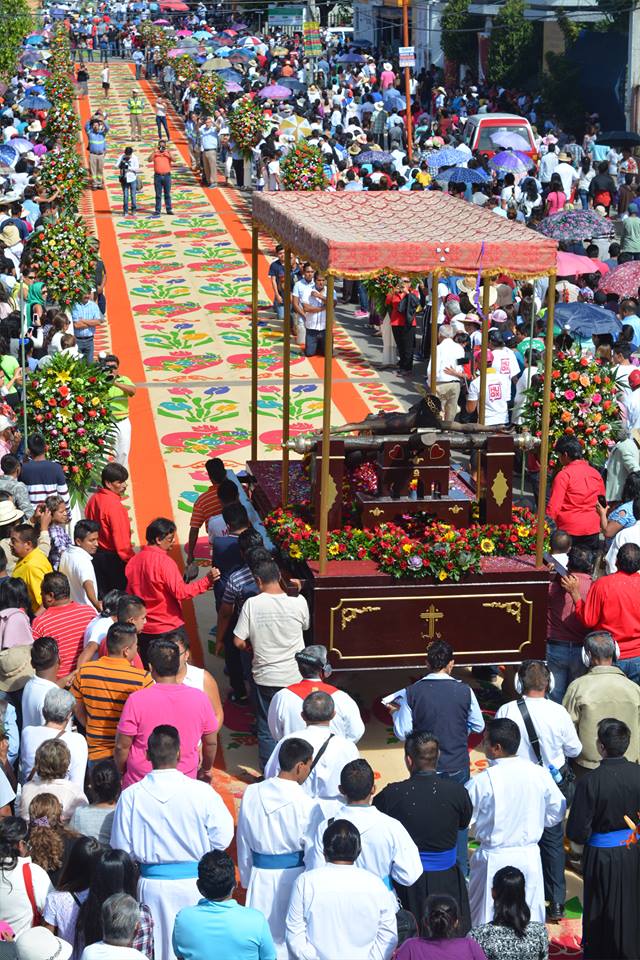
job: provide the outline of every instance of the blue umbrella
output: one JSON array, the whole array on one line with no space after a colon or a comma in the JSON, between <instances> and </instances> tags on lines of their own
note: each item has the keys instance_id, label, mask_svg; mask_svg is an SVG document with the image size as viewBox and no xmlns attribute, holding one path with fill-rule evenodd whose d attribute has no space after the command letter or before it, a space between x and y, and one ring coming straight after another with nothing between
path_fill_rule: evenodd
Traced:
<instances>
[{"instance_id":1,"label":"blue umbrella","mask_svg":"<svg viewBox=\"0 0 640 960\"><path fill-rule=\"evenodd\" d=\"M558 324L568 330L572 335L576 335L583 339L588 339L594 334L607 334L618 335L622 329L622 324L613 312L600 306L583 302L574 302L556 305L555 319Z\"/></svg>"},{"instance_id":2,"label":"blue umbrella","mask_svg":"<svg viewBox=\"0 0 640 960\"><path fill-rule=\"evenodd\" d=\"M365 163L389 163L394 161L394 159L390 153L385 151L381 151L367 150L355 156L354 161L359 165Z\"/></svg>"},{"instance_id":3,"label":"blue umbrella","mask_svg":"<svg viewBox=\"0 0 640 960\"><path fill-rule=\"evenodd\" d=\"M245 78L239 72L234 70L230 68L225 68L220 70L216 70L219 76L226 81L242 82Z\"/></svg>"},{"instance_id":4,"label":"blue umbrella","mask_svg":"<svg viewBox=\"0 0 640 960\"><path fill-rule=\"evenodd\" d=\"M349 64L361 64L367 61L363 55L351 52L348 53L343 54L336 58L336 62L340 63Z\"/></svg>"},{"instance_id":5,"label":"blue umbrella","mask_svg":"<svg viewBox=\"0 0 640 960\"><path fill-rule=\"evenodd\" d=\"M211 39L211 35L209 32L202 30L194 32L193 37L197 40L202 40Z\"/></svg>"},{"instance_id":6,"label":"blue umbrella","mask_svg":"<svg viewBox=\"0 0 640 960\"><path fill-rule=\"evenodd\" d=\"M443 170L437 174L436 179L448 182L452 181L456 183L489 183L491 179L483 170L461 167L455 167Z\"/></svg>"},{"instance_id":7,"label":"blue umbrella","mask_svg":"<svg viewBox=\"0 0 640 960\"><path fill-rule=\"evenodd\" d=\"M25 95L40 95L45 93L45 88L41 85L35 85L28 87L25 91Z\"/></svg>"},{"instance_id":8,"label":"blue umbrella","mask_svg":"<svg viewBox=\"0 0 640 960\"><path fill-rule=\"evenodd\" d=\"M30 46L33 45L40 45L44 43L44 38L39 35L32 35L26 39L25 43Z\"/></svg>"},{"instance_id":9,"label":"blue umbrella","mask_svg":"<svg viewBox=\"0 0 640 960\"><path fill-rule=\"evenodd\" d=\"M511 151L502 151L489 160L489 165L498 172L510 172L515 174L526 173L533 163L527 155Z\"/></svg>"},{"instance_id":10,"label":"blue umbrella","mask_svg":"<svg viewBox=\"0 0 640 960\"><path fill-rule=\"evenodd\" d=\"M385 92L383 96L383 104L386 109L404 109L406 106L406 99L404 95L399 92L401 91L391 88Z\"/></svg>"},{"instance_id":11,"label":"blue umbrella","mask_svg":"<svg viewBox=\"0 0 640 960\"><path fill-rule=\"evenodd\" d=\"M10 167L13 167L16 163L20 155L19 151L18 151L8 144L2 144L0 147L0 164Z\"/></svg>"},{"instance_id":12,"label":"blue umbrella","mask_svg":"<svg viewBox=\"0 0 640 960\"><path fill-rule=\"evenodd\" d=\"M427 162L430 167L438 168L450 166L455 166L467 162L469 158L467 154L450 147L445 147L427 156Z\"/></svg>"},{"instance_id":13,"label":"blue umbrella","mask_svg":"<svg viewBox=\"0 0 640 960\"><path fill-rule=\"evenodd\" d=\"M33 150L34 144L26 138L13 137L7 145L21 153L25 153Z\"/></svg>"},{"instance_id":14,"label":"blue umbrella","mask_svg":"<svg viewBox=\"0 0 640 960\"><path fill-rule=\"evenodd\" d=\"M48 110L52 107L52 103L44 97L36 96L25 96L19 103L20 106L27 109L40 110Z\"/></svg>"}]
</instances>

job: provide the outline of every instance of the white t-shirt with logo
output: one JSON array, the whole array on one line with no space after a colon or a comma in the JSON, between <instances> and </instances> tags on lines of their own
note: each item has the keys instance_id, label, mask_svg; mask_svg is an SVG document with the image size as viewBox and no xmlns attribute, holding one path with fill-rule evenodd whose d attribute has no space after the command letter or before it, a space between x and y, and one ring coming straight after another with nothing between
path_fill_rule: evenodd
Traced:
<instances>
[{"instance_id":1,"label":"white t-shirt with logo","mask_svg":"<svg viewBox=\"0 0 640 960\"><path fill-rule=\"evenodd\" d=\"M492 349L493 359L491 365L498 375L504 378L507 391L507 398L511 397L511 379L520 375L520 367L514 351L506 347L496 349Z\"/></svg>"},{"instance_id":2,"label":"white t-shirt with logo","mask_svg":"<svg viewBox=\"0 0 640 960\"><path fill-rule=\"evenodd\" d=\"M506 389L504 377L498 374L493 369L487 370L486 391L485 420L486 425L499 425L506 424L508 417L508 401L510 397L510 387ZM479 402L480 392L480 375L469 384L468 400Z\"/></svg>"}]
</instances>

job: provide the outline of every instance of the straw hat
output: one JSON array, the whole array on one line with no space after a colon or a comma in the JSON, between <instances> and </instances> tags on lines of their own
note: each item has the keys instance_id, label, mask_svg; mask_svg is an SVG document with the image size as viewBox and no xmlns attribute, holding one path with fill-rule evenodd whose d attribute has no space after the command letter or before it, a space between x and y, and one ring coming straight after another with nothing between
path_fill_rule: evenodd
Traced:
<instances>
[{"instance_id":1,"label":"straw hat","mask_svg":"<svg viewBox=\"0 0 640 960\"><path fill-rule=\"evenodd\" d=\"M18 229L13 223L8 223L0 232L0 239L6 246L11 247L20 243L20 235Z\"/></svg>"},{"instance_id":2,"label":"straw hat","mask_svg":"<svg viewBox=\"0 0 640 960\"><path fill-rule=\"evenodd\" d=\"M462 293L466 294L472 301L475 296L476 290L476 278L473 276L467 276L462 279L457 281L457 289ZM495 286L491 285L490 288L490 294L489 305L492 306L497 302L498 296ZM481 285L480 296L481 304L483 297L483 291Z\"/></svg>"},{"instance_id":3,"label":"straw hat","mask_svg":"<svg viewBox=\"0 0 640 960\"><path fill-rule=\"evenodd\" d=\"M559 154L559 160L560 162L564 162L571 163L572 159L570 155L565 151L561 151Z\"/></svg>"},{"instance_id":4,"label":"straw hat","mask_svg":"<svg viewBox=\"0 0 640 960\"><path fill-rule=\"evenodd\" d=\"M359 154L360 154L361 150L359 145L355 144L353 144L348 148L348 152L351 156L355 156Z\"/></svg>"}]
</instances>

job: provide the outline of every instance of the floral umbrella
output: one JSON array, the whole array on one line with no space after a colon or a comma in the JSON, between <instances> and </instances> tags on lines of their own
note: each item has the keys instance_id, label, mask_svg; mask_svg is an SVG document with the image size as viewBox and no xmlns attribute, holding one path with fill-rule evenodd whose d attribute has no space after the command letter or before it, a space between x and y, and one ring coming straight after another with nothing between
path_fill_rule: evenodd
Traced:
<instances>
[{"instance_id":1,"label":"floral umbrella","mask_svg":"<svg viewBox=\"0 0 640 960\"><path fill-rule=\"evenodd\" d=\"M545 218L540 224L537 230L547 237L561 241L575 242L587 239L614 236L615 228L611 221L590 210L585 211L581 210L565 211L564 210Z\"/></svg>"},{"instance_id":2,"label":"floral umbrella","mask_svg":"<svg viewBox=\"0 0 640 960\"><path fill-rule=\"evenodd\" d=\"M467 162L469 158L465 153L449 147L445 147L427 156L427 160L429 167L438 168L449 166L456 166Z\"/></svg>"},{"instance_id":3,"label":"floral umbrella","mask_svg":"<svg viewBox=\"0 0 640 960\"><path fill-rule=\"evenodd\" d=\"M616 294L620 297L637 297L640 284L640 261L630 261L614 268L611 272L601 279L598 289L606 293Z\"/></svg>"},{"instance_id":4,"label":"floral umbrella","mask_svg":"<svg viewBox=\"0 0 640 960\"><path fill-rule=\"evenodd\" d=\"M489 165L498 172L510 172L516 174L526 173L532 163L531 159L527 155L512 151L503 151L498 153L489 160Z\"/></svg>"}]
</instances>

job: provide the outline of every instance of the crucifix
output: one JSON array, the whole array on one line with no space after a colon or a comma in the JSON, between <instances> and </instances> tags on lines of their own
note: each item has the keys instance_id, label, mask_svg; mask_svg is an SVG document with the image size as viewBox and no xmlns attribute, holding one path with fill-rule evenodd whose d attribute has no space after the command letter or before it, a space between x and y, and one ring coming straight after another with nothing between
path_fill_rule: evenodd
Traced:
<instances>
[{"instance_id":1,"label":"crucifix","mask_svg":"<svg viewBox=\"0 0 640 960\"><path fill-rule=\"evenodd\" d=\"M426 634L422 634L428 641L440 636L440 634L436 632L435 627L436 622L443 618L444 614L435 607L432 602L426 612L420 614L420 619L426 620L428 627Z\"/></svg>"}]
</instances>

